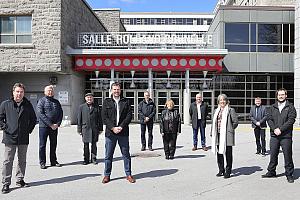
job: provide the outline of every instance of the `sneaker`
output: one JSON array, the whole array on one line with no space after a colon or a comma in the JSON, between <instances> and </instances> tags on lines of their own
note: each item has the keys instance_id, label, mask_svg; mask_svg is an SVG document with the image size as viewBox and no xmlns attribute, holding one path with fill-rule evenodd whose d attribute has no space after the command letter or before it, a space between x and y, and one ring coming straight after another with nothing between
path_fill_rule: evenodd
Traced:
<instances>
[{"instance_id":1,"label":"sneaker","mask_svg":"<svg viewBox=\"0 0 300 200\"><path fill-rule=\"evenodd\" d=\"M226 179L230 178L230 173L226 173L225 171L224 175L224 179Z\"/></svg>"},{"instance_id":2,"label":"sneaker","mask_svg":"<svg viewBox=\"0 0 300 200\"><path fill-rule=\"evenodd\" d=\"M216 175L218 177L224 176L224 172L219 171Z\"/></svg>"},{"instance_id":3,"label":"sneaker","mask_svg":"<svg viewBox=\"0 0 300 200\"><path fill-rule=\"evenodd\" d=\"M52 163L51 166L59 167L63 166L59 163L57 161L56 163Z\"/></svg>"},{"instance_id":4,"label":"sneaker","mask_svg":"<svg viewBox=\"0 0 300 200\"><path fill-rule=\"evenodd\" d=\"M87 161L83 161L83 163L81 164L86 165L90 163Z\"/></svg>"},{"instance_id":5,"label":"sneaker","mask_svg":"<svg viewBox=\"0 0 300 200\"><path fill-rule=\"evenodd\" d=\"M19 180L21 181L17 181L16 184L18 187L30 187L28 186L30 185L23 180Z\"/></svg>"},{"instance_id":6,"label":"sneaker","mask_svg":"<svg viewBox=\"0 0 300 200\"><path fill-rule=\"evenodd\" d=\"M95 165L99 164L98 163L96 159L95 159L91 162Z\"/></svg>"},{"instance_id":7,"label":"sneaker","mask_svg":"<svg viewBox=\"0 0 300 200\"><path fill-rule=\"evenodd\" d=\"M45 164L41 163L43 164L40 164L40 168L42 169L46 169L47 168Z\"/></svg>"},{"instance_id":8,"label":"sneaker","mask_svg":"<svg viewBox=\"0 0 300 200\"><path fill-rule=\"evenodd\" d=\"M197 146L194 146L192 149L192 151L196 151L197 150Z\"/></svg>"},{"instance_id":9,"label":"sneaker","mask_svg":"<svg viewBox=\"0 0 300 200\"><path fill-rule=\"evenodd\" d=\"M3 185L2 191L2 195L3 194L9 193L9 185Z\"/></svg>"}]
</instances>

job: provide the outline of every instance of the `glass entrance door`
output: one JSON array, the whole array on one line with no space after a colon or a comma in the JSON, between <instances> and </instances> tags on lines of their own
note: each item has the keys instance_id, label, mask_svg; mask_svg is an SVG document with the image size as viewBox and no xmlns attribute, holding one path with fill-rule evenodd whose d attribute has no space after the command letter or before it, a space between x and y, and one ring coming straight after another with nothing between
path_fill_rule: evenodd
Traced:
<instances>
[{"instance_id":1,"label":"glass entrance door","mask_svg":"<svg viewBox=\"0 0 300 200\"><path fill-rule=\"evenodd\" d=\"M182 95L180 91L181 90L158 90L155 92L155 96L156 110L156 121L159 121L161 114L165 107L165 104L168 99L172 99L173 100L175 105L175 109L177 109L181 115L181 120L182 118Z\"/></svg>"},{"instance_id":2,"label":"glass entrance door","mask_svg":"<svg viewBox=\"0 0 300 200\"><path fill-rule=\"evenodd\" d=\"M213 115L214 109L214 102L215 104L214 98L214 94L212 90L205 90L203 91L202 92L203 101L206 103L207 103L208 107L208 118L206 119L211 120ZM191 103L195 101L196 97L196 94L200 93L198 92L200 91L191 91Z\"/></svg>"},{"instance_id":3,"label":"glass entrance door","mask_svg":"<svg viewBox=\"0 0 300 200\"><path fill-rule=\"evenodd\" d=\"M132 121L137 122L138 120L138 106L139 102L141 102L144 98L144 90L128 90L126 89L123 94L124 94L124 98L125 96L130 102L133 115L132 117Z\"/></svg>"}]
</instances>

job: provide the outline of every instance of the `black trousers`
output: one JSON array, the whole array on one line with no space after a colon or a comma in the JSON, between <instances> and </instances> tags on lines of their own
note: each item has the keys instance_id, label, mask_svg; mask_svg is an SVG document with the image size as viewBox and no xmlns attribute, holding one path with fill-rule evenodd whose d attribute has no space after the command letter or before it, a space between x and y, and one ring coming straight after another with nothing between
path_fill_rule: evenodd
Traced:
<instances>
[{"instance_id":1,"label":"black trousers","mask_svg":"<svg viewBox=\"0 0 300 200\"><path fill-rule=\"evenodd\" d=\"M146 130L146 126L148 130L148 147L152 147L153 141L153 133L152 135L153 127L153 122L148 122L150 123L142 124L141 125L141 140L142 146L144 146L145 148L146 144L146 136L145 138Z\"/></svg>"},{"instance_id":2,"label":"black trousers","mask_svg":"<svg viewBox=\"0 0 300 200\"><path fill-rule=\"evenodd\" d=\"M177 133L165 133L163 137L163 142L164 146L165 156L169 156L174 157L176 148Z\"/></svg>"},{"instance_id":3,"label":"black trousers","mask_svg":"<svg viewBox=\"0 0 300 200\"><path fill-rule=\"evenodd\" d=\"M226 160L226 168L224 168L224 155L222 154L217 153L217 161L219 169L219 172L231 174L232 168L233 159L232 150L232 146L226 146L226 156L225 154ZM219 148L219 146L216 147Z\"/></svg>"},{"instance_id":4,"label":"black trousers","mask_svg":"<svg viewBox=\"0 0 300 200\"><path fill-rule=\"evenodd\" d=\"M265 133L265 129L262 129L258 127L254 129L255 139L256 137L256 142L257 152L261 153L259 152L265 153L266 151L266 146Z\"/></svg>"},{"instance_id":5,"label":"black trousers","mask_svg":"<svg viewBox=\"0 0 300 200\"><path fill-rule=\"evenodd\" d=\"M294 166L292 156L292 138L285 138L271 137L270 142L270 162L268 166L268 170L271 174L272 173L276 174L276 167L278 164L278 158L280 146L282 149L284 157L285 169L285 175L288 176L292 176L294 171Z\"/></svg>"},{"instance_id":6,"label":"black trousers","mask_svg":"<svg viewBox=\"0 0 300 200\"><path fill-rule=\"evenodd\" d=\"M89 160L93 161L96 160L97 152L97 146L96 142L92 142L92 143L84 143L84 161L88 163L91 161ZM90 150L89 145L91 144L91 153L90 155Z\"/></svg>"},{"instance_id":7,"label":"black trousers","mask_svg":"<svg viewBox=\"0 0 300 200\"><path fill-rule=\"evenodd\" d=\"M48 136L49 136L50 144L50 161L51 165L55 165L57 161L56 151L57 145L57 140L58 130L53 130L49 127L39 127L39 156L40 164L46 164L46 145Z\"/></svg>"}]
</instances>

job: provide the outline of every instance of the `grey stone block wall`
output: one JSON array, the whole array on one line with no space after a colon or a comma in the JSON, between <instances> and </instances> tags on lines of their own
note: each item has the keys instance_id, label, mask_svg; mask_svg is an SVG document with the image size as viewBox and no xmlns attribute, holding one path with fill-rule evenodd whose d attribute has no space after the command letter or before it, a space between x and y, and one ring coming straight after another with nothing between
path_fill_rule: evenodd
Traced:
<instances>
[{"instance_id":1,"label":"grey stone block wall","mask_svg":"<svg viewBox=\"0 0 300 200\"><path fill-rule=\"evenodd\" d=\"M10 45L0 44L0 72L61 72L61 62L60 55L61 51L60 44L60 33L61 25L60 21L61 11L61 0L50 0L45 3L45 1L39 0L1 0L0 7L0 15L5 16L9 15L13 16L18 15L32 15L32 45Z\"/></svg>"},{"instance_id":2,"label":"grey stone block wall","mask_svg":"<svg viewBox=\"0 0 300 200\"><path fill-rule=\"evenodd\" d=\"M122 25L120 21L120 9L115 9L111 8L113 9L98 9L94 10L94 11L99 18L107 29L108 29L109 32L116 32L123 31L126 29Z\"/></svg>"},{"instance_id":3,"label":"grey stone block wall","mask_svg":"<svg viewBox=\"0 0 300 200\"><path fill-rule=\"evenodd\" d=\"M295 44L294 63L294 103L297 113L297 119L296 124L299 125L300 123L300 0L297 0L296 6L295 17Z\"/></svg>"}]
</instances>

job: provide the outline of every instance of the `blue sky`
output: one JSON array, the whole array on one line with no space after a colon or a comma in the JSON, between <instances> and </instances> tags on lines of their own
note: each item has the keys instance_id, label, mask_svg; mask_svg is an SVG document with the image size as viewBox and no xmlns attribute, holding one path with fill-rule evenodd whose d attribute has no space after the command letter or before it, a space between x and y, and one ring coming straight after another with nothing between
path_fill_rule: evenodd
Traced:
<instances>
[{"instance_id":1,"label":"blue sky","mask_svg":"<svg viewBox=\"0 0 300 200\"><path fill-rule=\"evenodd\" d=\"M93 9L102 8L120 8L124 12L212 12L218 0L86 0Z\"/></svg>"}]
</instances>

